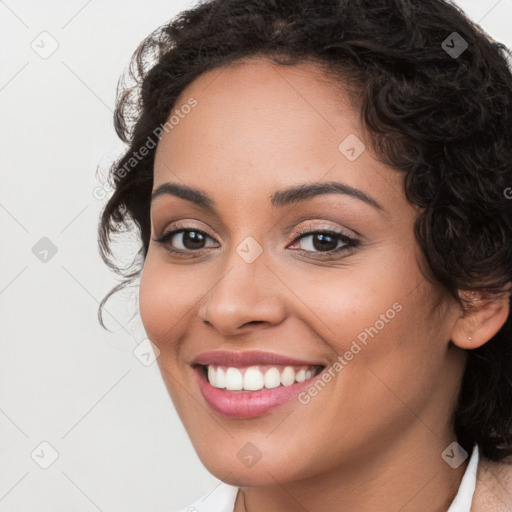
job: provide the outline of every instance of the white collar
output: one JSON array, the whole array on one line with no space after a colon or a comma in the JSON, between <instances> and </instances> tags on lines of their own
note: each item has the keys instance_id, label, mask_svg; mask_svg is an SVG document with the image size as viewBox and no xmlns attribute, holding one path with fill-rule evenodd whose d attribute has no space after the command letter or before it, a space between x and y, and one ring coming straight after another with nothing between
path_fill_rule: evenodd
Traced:
<instances>
[{"instance_id":1,"label":"white collar","mask_svg":"<svg viewBox=\"0 0 512 512\"><path fill-rule=\"evenodd\" d=\"M476 486L476 477L479 455L478 445L476 443L473 448L472 454L458 490L457 494L447 512L470 512L471 505Z\"/></svg>"}]
</instances>

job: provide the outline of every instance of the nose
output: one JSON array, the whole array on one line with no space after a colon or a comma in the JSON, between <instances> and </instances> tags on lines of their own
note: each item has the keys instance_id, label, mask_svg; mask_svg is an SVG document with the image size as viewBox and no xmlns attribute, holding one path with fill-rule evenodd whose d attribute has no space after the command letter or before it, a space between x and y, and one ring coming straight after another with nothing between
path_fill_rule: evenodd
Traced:
<instances>
[{"instance_id":1,"label":"nose","mask_svg":"<svg viewBox=\"0 0 512 512\"><path fill-rule=\"evenodd\" d=\"M247 262L234 250L226 265L226 270L223 276L210 290L200 305L199 312L200 318L224 336L234 336L258 324L269 325L277 325L283 321L286 316L286 310L284 298L284 286L267 265L267 261L263 254L251 263Z\"/></svg>"}]
</instances>

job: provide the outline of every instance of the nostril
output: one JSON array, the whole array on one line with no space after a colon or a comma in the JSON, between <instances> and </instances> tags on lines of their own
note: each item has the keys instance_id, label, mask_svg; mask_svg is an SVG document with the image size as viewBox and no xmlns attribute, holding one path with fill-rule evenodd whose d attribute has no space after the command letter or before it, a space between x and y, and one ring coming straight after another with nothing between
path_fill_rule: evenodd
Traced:
<instances>
[{"instance_id":1,"label":"nostril","mask_svg":"<svg viewBox=\"0 0 512 512\"><path fill-rule=\"evenodd\" d=\"M263 321L251 321L244 324L244 326L249 325L260 324L265 322Z\"/></svg>"}]
</instances>

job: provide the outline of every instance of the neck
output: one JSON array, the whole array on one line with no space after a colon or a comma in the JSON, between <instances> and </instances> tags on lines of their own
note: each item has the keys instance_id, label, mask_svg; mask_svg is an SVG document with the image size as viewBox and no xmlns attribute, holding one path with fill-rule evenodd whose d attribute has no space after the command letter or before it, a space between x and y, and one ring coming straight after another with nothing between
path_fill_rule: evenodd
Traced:
<instances>
[{"instance_id":1,"label":"neck","mask_svg":"<svg viewBox=\"0 0 512 512\"><path fill-rule=\"evenodd\" d=\"M427 443L424 435L423 443L411 443L402 437L396 444L387 446L378 452L371 450L333 470L299 482L276 482L276 485L257 487L240 487L235 504L234 512L255 512L263 510L267 512L295 512L303 510L315 510L315 512L331 512L336 509L345 512L373 512L377 510L393 510L403 512L446 512L456 495L468 463L468 458L456 469L451 468L440 455L455 438L453 434L438 438L429 433ZM425 426L419 422L418 428L425 430Z\"/></svg>"}]
</instances>

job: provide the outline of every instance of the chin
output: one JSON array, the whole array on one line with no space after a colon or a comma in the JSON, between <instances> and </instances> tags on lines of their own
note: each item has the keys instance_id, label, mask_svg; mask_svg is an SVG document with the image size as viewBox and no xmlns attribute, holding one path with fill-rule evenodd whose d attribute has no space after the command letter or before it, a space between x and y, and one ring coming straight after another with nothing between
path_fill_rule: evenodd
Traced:
<instances>
[{"instance_id":1,"label":"chin","mask_svg":"<svg viewBox=\"0 0 512 512\"><path fill-rule=\"evenodd\" d=\"M258 461L247 460L243 462L245 454L251 451L244 442L239 443L235 441L236 449L230 454L220 448L215 452L203 453L197 452L200 459L207 470L214 476L230 485L251 487L266 486L275 486L276 481L283 484L289 481L295 481L312 476L312 468L309 464L302 467L297 462L290 458L288 450L277 458L275 449L269 449L266 453L262 453Z\"/></svg>"}]
</instances>

